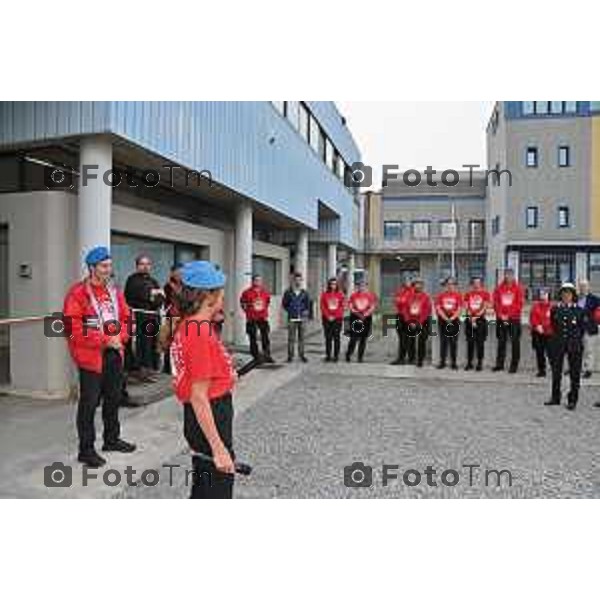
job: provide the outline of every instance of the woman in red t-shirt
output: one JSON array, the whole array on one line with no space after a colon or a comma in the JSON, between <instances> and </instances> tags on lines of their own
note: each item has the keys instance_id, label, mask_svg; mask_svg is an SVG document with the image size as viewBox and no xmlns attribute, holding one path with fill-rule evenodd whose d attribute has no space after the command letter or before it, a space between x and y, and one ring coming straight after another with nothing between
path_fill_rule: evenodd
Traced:
<instances>
[{"instance_id":1,"label":"woman in red t-shirt","mask_svg":"<svg viewBox=\"0 0 600 600\"><path fill-rule=\"evenodd\" d=\"M322 321L325 338L326 354L325 361L328 362L332 361L338 362L341 343L341 331L343 322L345 303L344 295L339 289L337 278L333 277L329 279L326 291L322 292L320 299L320 305L322 317Z\"/></svg>"},{"instance_id":2,"label":"woman in red t-shirt","mask_svg":"<svg viewBox=\"0 0 600 600\"><path fill-rule=\"evenodd\" d=\"M214 265L207 261L195 261L184 265L182 269L182 288L179 300L180 320L171 345L171 364L175 394L184 407L184 435L193 454L192 460L194 474L190 498L231 498L233 491L234 458L232 438L232 426L233 416L232 393L236 379L231 357L224 347L214 325L223 309L225 275Z\"/></svg>"}]
</instances>

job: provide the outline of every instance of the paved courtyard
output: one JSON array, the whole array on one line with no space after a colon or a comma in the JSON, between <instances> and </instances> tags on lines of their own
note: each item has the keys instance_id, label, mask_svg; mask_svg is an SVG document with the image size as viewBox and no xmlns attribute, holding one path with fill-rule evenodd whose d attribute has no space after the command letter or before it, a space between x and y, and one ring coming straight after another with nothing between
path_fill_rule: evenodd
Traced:
<instances>
[{"instance_id":1,"label":"paved courtyard","mask_svg":"<svg viewBox=\"0 0 600 600\"><path fill-rule=\"evenodd\" d=\"M238 413L235 423L237 455L255 466L251 478L240 478L236 486L237 498L531 498L600 497L600 410L591 407L600 397L600 386L586 385L578 411L572 413L562 407L544 407L550 381L536 381L529 372L515 375L484 373L440 372L431 368L393 367L380 362L323 364L318 355L320 341L314 340L309 349L309 365L284 367L280 371L288 370L287 381ZM123 491L123 497L186 497L185 477L173 472L173 486L165 485L168 478L165 470L158 486L130 488ZM347 487L344 482L344 468L358 461L372 467L372 486L357 488ZM402 479L408 470L420 471L421 483L410 487ZM382 464L395 465L388 472L396 477L383 486ZM187 459L180 453L167 462L187 465ZM384 351L381 344L373 346L372 357ZM416 473L408 473L408 483L415 483ZM429 480L438 484L429 486L426 468L430 467ZM271 377L268 372L255 377Z\"/></svg>"}]
</instances>

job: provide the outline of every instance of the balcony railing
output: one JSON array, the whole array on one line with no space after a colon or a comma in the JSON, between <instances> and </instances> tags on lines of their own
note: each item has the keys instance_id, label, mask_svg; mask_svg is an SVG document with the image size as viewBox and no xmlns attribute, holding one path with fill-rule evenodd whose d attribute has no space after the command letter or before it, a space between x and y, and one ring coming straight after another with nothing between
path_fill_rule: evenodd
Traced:
<instances>
[{"instance_id":1,"label":"balcony railing","mask_svg":"<svg viewBox=\"0 0 600 600\"><path fill-rule=\"evenodd\" d=\"M451 252L453 247L452 239L438 236L431 236L433 237L422 239L417 239L409 237L397 240L370 237L365 239L365 251L368 252L436 252ZM486 248L485 239L480 236L474 237L462 236L454 239L454 250L457 252L484 252Z\"/></svg>"}]
</instances>

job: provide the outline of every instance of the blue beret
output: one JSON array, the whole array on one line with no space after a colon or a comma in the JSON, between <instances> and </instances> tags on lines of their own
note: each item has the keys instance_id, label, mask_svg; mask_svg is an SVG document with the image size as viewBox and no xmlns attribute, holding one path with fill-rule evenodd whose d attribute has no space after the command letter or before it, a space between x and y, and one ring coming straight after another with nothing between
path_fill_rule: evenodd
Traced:
<instances>
[{"instance_id":1,"label":"blue beret","mask_svg":"<svg viewBox=\"0 0 600 600\"><path fill-rule=\"evenodd\" d=\"M110 252L108 248L104 246L98 246L89 251L86 256L85 261L88 266L94 266L98 263L111 258Z\"/></svg>"},{"instance_id":2,"label":"blue beret","mask_svg":"<svg viewBox=\"0 0 600 600\"><path fill-rule=\"evenodd\" d=\"M184 264L181 271L183 284L189 287L193 288L211 290L224 287L226 279L225 275L217 265L209 261L192 261Z\"/></svg>"}]
</instances>

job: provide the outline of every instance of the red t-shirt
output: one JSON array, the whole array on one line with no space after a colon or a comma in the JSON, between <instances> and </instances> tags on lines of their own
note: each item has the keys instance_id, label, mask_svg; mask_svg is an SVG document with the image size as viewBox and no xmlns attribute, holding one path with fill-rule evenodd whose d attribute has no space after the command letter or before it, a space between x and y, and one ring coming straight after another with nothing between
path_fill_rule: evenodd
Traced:
<instances>
[{"instance_id":1,"label":"red t-shirt","mask_svg":"<svg viewBox=\"0 0 600 600\"><path fill-rule=\"evenodd\" d=\"M467 309L468 316L479 315L483 308L491 302L491 296L489 292L483 289L479 290L471 290L466 293L464 299Z\"/></svg>"},{"instance_id":2,"label":"red t-shirt","mask_svg":"<svg viewBox=\"0 0 600 600\"><path fill-rule=\"evenodd\" d=\"M358 291L350 295L349 304L349 308L352 313L363 316L367 313L371 314L376 306L377 302L377 297L373 292L367 291L362 292Z\"/></svg>"},{"instance_id":3,"label":"red t-shirt","mask_svg":"<svg viewBox=\"0 0 600 600\"><path fill-rule=\"evenodd\" d=\"M198 381L209 380L208 395L210 400L217 399L233 389L235 382L235 373L230 355L225 348L214 326L209 327L208 323L194 323L192 319L187 319L182 321L178 327L170 348L174 391L179 401L185 403L190 401L192 384Z\"/></svg>"},{"instance_id":4,"label":"red t-shirt","mask_svg":"<svg viewBox=\"0 0 600 600\"><path fill-rule=\"evenodd\" d=\"M342 320L344 315L344 300L345 302L344 294L340 291L331 292L329 291L321 293L320 305L323 318L328 319Z\"/></svg>"},{"instance_id":5,"label":"red t-shirt","mask_svg":"<svg viewBox=\"0 0 600 600\"><path fill-rule=\"evenodd\" d=\"M256 286L251 286L242 293L240 300L241 305L246 314L247 320L267 320L268 318L270 299L270 295L264 288Z\"/></svg>"},{"instance_id":6,"label":"red t-shirt","mask_svg":"<svg viewBox=\"0 0 600 600\"><path fill-rule=\"evenodd\" d=\"M436 301L436 309L439 309L444 315L448 317L455 314L460 308L462 304L462 295L456 291L444 291L437 296Z\"/></svg>"}]
</instances>

